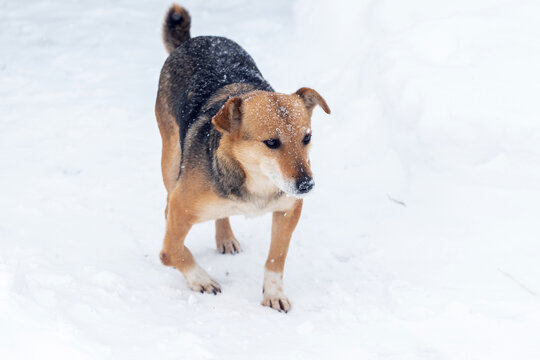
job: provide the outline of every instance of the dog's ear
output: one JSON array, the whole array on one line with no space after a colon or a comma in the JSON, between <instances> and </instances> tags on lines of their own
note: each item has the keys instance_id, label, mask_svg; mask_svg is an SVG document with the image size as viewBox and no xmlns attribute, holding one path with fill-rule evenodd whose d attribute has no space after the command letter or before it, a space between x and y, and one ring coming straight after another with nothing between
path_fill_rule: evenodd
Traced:
<instances>
[{"instance_id":1,"label":"dog's ear","mask_svg":"<svg viewBox=\"0 0 540 360\"><path fill-rule=\"evenodd\" d=\"M323 98L318 92L310 88L304 87L296 91L296 93L303 101L310 115L317 104L328 114L332 113L325 100Z\"/></svg>"},{"instance_id":2,"label":"dog's ear","mask_svg":"<svg viewBox=\"0 0 540 360\"><path fill-rule=\"evenodd\" d=\"M227 100L227 101L212 119L212 123L216 128L219 131L223 133L232 133L239 129L242 115L241 112L242 98L234 97Z\"/></svg>"}]
</instances>

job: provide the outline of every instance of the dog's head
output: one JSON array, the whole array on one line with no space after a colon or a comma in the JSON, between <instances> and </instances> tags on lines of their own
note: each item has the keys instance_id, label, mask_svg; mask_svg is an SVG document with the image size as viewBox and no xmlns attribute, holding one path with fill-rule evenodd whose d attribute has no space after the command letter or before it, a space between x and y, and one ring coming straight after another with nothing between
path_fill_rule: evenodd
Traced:
<instances>
[{"instance_id":1,"label":"dog's head","mask_svg":"<svg viewBox=\"0 0 540 360\"><path fill-rule=\"evenodd\" d=\"M319 105L329 115L330 110L324 99L314 90L309 88L302 88L290 95L261 91L255 91L239 97L230 98L213 118L212 123L223 134L220 149L227 152L241 164L246 173L248 189L258 193L268 193L276 187L290 195L301 196L311 191L314 185L308 153L310 148L312 134L311 127L311 117L314 106Z\"/></svg>"}]
</instances>

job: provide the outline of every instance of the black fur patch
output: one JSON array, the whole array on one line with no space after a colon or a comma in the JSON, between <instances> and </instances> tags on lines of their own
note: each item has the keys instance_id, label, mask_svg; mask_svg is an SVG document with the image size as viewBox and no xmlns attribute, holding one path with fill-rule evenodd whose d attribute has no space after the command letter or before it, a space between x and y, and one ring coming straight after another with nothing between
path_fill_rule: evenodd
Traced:
<instances>
[{"instance_id":1,"label":"black fur patch","mask_svg":"<svg viewBox=\"0 0 540 360\"><path fill-rule=\"evenodd\" d=\"M253 90L274 91L263 77L251 56L236 43L226 38L206 36L189 39L174 50L166 61L160 76L160 91L166 90L168 104L179 126L182 156L180 172L192 166L203 166L207 171L217 193L224 197L233 197L246 200L248 196L245 189L245 175L240 165L231 159L219 159L216 154L222 134L210 123L212 118L226 101L227 96L208 106L214 95L229 84L245 84L242 91L247 92ZM237 96L243 93L231 92L228 97ZM187 135L191 128L190 136Z\"/></svg>"},{"instance_id":2,"label":"black fur patch","mask_svg":"<svg viewBox=\"0 0 540 360\"><path fill-rule=\"evenodd\" d=\"M162 34L166 49L170 53L179 46L190 38L190 32L191 18L187 10L177 5L172 5L169 9L166 15L162 30Z\"/></svg>"},{"instance_id":3,"label":"black fur patch","mask_svg":"<svg viewBox=\"0 0 540 360\"><path fill-rule=\"evenodd\" d=\"M252 58L236 43L226 38L205 36L193 38L184 43L173 52L167 60L162 71L162 77L164 73L169 76L172 85L169 100L170 108L176 110L176 117L180 130L180 141L183 149L183 141L188 130L192 123L202 114L201 110L206 102L210 99L213 94L226 85L237 83L244 83L253 85L253 89L273 91L261 74ZM205 113L213 117L225 101L217 107L213 107L214 113Z\"/></svg>"}]
</instances>

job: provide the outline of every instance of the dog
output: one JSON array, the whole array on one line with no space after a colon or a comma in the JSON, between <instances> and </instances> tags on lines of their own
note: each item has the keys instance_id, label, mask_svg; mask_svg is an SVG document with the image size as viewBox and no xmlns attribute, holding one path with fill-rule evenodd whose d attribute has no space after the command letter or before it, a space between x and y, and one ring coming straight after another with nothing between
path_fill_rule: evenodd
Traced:
<instances>
[{"instance_id":1,"label":"dog","mask_svg":"<svg viewBox=\"0 0 540 360\"><path fill-rule=\"evenodd\" d=\"M204 36L190 38L191 17L187 10L173 3L166 14L162 31L164 45L169 54L161 71L155 109L156 117L162 140L162 174L167 193L167 205L165 209L166 231L160 258L164 265L174 267L181 272L192 290L216 294L221 292L220 285L199 266L184 241L191 227L196 223L215 220L217 250L222 253L234 254L242 250L231 228L229 216L241 214L251 216L273 212L270 249L265 266L262 305L287 313L292 305L283 290L283 271L290 240L301 213L304 195L311 191L314 185L308 154L311 143L311 116L316 104L330 115L330 108L318 92L305 86L292 94L276 93L263 77L250 55L236 43L224 37Z\"/></svg>"}]
</instances>

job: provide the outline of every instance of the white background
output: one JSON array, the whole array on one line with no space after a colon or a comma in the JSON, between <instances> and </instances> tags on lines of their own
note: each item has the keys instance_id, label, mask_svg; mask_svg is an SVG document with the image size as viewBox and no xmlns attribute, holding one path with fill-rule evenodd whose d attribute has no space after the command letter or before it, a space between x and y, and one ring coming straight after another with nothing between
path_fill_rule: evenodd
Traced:
<instances>
[{"instance_id":1,"label":"white background","mask_svg":"<svg viewBox=\"0 0 540 360\"><path fill-rule=\"evenodd\" d=\"M161 143L153 111L159 73L166 56L160 37L161 23L169 1L32 1L0 0L0 359L150 359L540 359L540 21L539 1L398 1L185 1L193 17L192 35L224 35L240 43L254 58L276 91L291 92L305 85L319 90L333 110L329 117L319 109L314 112L312 161L317 185L313 194L305 200L303 216L293 237L285 272L285 290L294 306L287 316L260 306L263 268L270 237L270 215L255 219L233 218L233 228L245 251L237 256L222 256L215 251L213 223L197 225L186 239L199 263L222 284L223 294L213 296L190 292L178 271L162 266L158 258L164 231L165 193L160 174Z\"/></svg>"}]
</instances>

